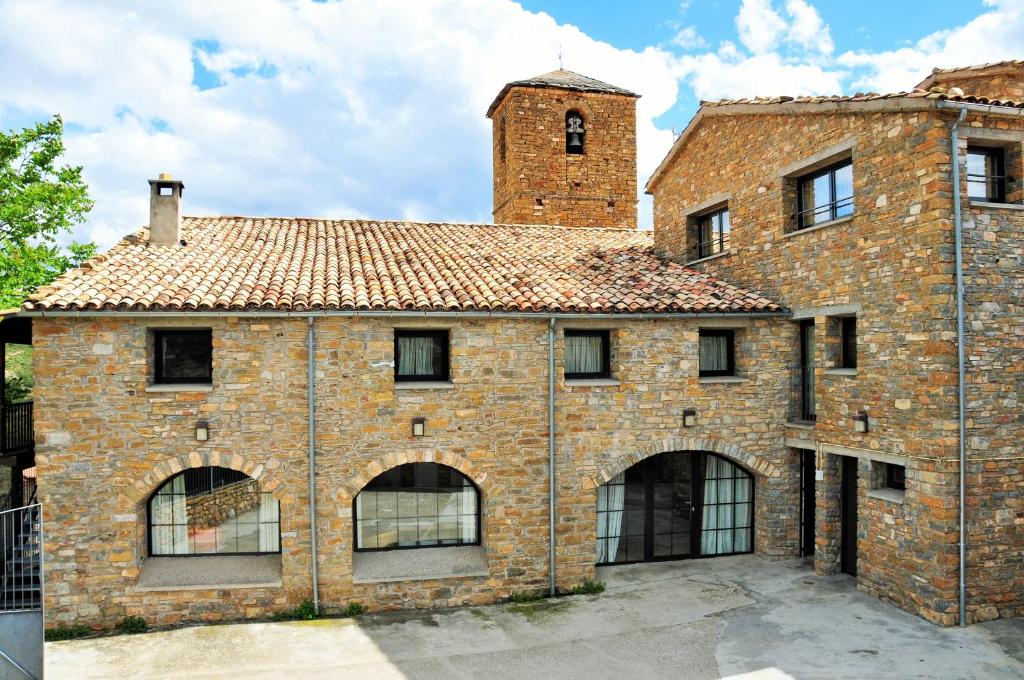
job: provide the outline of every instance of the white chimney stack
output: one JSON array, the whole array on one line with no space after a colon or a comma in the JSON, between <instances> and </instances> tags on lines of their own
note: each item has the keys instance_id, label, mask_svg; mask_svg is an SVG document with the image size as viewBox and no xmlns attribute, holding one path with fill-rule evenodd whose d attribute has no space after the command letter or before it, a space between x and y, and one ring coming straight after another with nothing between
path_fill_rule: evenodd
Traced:
<instances>
[{"instance_id":1,"label":"white chimney stack","mask_svg":"<svg viewBox=\"0 0 1024 680\"><path fill-rule=\"evenodd\" d=\"M153 245L179 245L181 238L181 198L184 185L180 180L174 180L168 173L161 173L158 179L149 181L151 194L150 217L149 229L150 233L149 243Z\"/></svg>"}]
</instances>

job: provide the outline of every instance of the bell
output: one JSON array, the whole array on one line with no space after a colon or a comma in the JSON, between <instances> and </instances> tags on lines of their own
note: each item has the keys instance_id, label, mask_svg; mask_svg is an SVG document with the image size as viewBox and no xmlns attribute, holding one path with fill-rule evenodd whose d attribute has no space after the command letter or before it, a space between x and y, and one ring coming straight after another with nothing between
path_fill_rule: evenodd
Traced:
<instances>
[{"instance_id":1,"label":"bell","mask_svg":"<svg viewBox=\"0 0 1024 680\"><path fill-rule=\"evenodd\" d=\"M571 152L580 153L583 151L583 146L582 142L578 133L574 132L570 134L569 140L567 146L567 150Z\"/></svg>"}]
</instances>

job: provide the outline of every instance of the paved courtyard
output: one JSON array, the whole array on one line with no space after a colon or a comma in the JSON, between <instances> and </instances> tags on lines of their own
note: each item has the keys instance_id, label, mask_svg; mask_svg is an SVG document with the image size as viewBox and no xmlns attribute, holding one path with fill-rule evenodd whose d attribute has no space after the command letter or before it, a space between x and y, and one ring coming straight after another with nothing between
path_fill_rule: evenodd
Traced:
<instances>
[{"instance_id":1,"label":"paved courtyard","mask_svg":"<svg viewBox=\"0 0 1024 680\"><path fill-rule=\"evenodd\" d=\"M1024 676L1024 620L992 622L963 629L941 629L856 591L849 577L818 577L800 560L773 562L750 556L604 568L598 572L609 588L602 595L569 597L532 604L509 604L441 611L369 616L358 619L195 627L155 633L46 644L46 678L349 678L353 679L572 678L951 678L1018 679Z\"/></svg>"}]
</instances>

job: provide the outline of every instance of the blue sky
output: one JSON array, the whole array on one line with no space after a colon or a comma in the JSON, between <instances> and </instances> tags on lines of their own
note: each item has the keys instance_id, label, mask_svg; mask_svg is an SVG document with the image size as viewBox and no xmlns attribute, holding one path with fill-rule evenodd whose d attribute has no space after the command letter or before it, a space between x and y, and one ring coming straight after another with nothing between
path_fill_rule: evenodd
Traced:
<instances>
[{"instance_id":1,"label":"blue sky","mask_svg":"<svg viewBox=\"0 0 1024 680\"><path fill-rule=\"evenodd\" d=\"M165 171L185 180L186 213L489 221L491 205L490 123L482 114L503 83L555 69L560 49L565 67L641 93L638 108L638 171L641 186L704 98L893 91L911 88L933 68L1023 57L1024 0L905 1L723 0L600 2L481 0L178 0L173 3L139 3L122 0L0 0L0 128L18 128L60 112L66 123L67 158L83 166L97 207L74 236L108 246L147 220L147 179ZM640 224L650 225L650 198L641 196Z\"/></svg>"}]
</instances>

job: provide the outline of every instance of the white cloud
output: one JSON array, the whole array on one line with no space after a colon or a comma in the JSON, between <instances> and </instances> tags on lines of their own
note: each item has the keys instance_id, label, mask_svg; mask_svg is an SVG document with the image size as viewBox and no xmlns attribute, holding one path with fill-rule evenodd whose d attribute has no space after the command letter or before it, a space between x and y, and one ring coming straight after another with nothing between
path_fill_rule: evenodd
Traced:
<instances>
[{"instance_id":1,"label":"white cloud","mask_svg":"<svg viewBox=\"0 0 1024 680\"><path fill-rule=\"evenodd\" d=\"M708 45L707 41L700 35L696 26L688 25L678 30L671 40L672 44L687 51L700 50L706 48Z\"/></svg>"},{"instance_id":2,"label":"white cloud","mask_svg":"<svg viewBox=\"0 0 1024 680\"><path fill-rule=\"evenodd\" d=\"M812 6L803 0L787 0L786 5L786 10L791 19L787 38L790 42L799 46L806 50L820 53L824 55L831 54L834 49L834 45L829 28L824 22L818 11Z\"/></svg>"},{"instance_id":3,"label":"white cloud","mask_svg":"<svg viewBox=\"0 0 1024 680\"><path fill-rule=\"evenodd\" d=\"M768 54L739 58L733 50L681 58L679 71L686 77L698 99L711 100L726 98L747 98L759 96L832 94L841 91L841 72L832 71L813 64L786 63L776 54Z\"/></svg>"},{"instance_id":4,"label":"white cloud","mask_svg":"<svg viewBox=\"0 0 1024 680\"><path fill-rule=\"evenodd\" d=\"M755 54L761 54L775 49L787 30L787 23L779 13L774 9L770 0L744 0L735 21L740 41L748 50Z\"/></svg>"}]
</instances>

